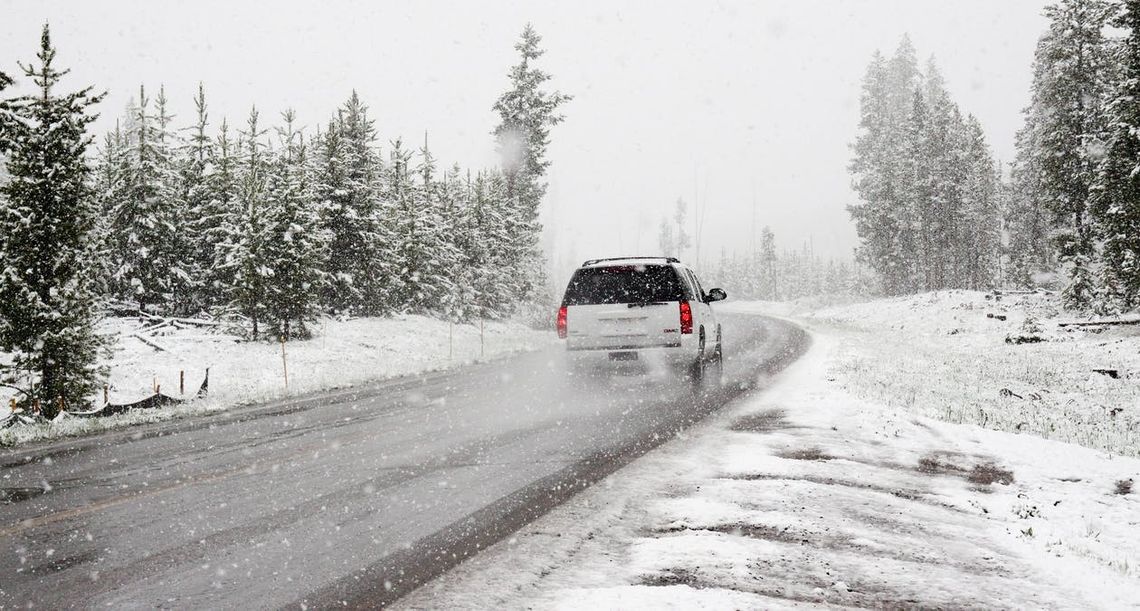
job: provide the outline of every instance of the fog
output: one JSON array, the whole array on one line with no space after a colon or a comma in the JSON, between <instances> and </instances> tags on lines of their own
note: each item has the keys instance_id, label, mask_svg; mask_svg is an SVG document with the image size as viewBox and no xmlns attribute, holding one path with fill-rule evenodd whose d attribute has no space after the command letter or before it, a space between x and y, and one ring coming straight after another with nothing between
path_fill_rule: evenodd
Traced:
<instances>
[{"instance_id":1,"label":"fog","mask_svg":"<svg viewBox=\"0 0 1140 611\"><path fill-rule=\"evenodd\" d=\"M771 225L781 248L798 248L808 242L820 256L849 257L857 241L844 207L853 201L846 167L858 117L859 82L874 49L888 53L909 33L922 61L934 54L957 101L981 119L998 160L1011 160L1020 110L1027 102L1034 42L1043 28L1042 1L905 1L659 3L474 2L368 3L167 3L2 2L5 26L0 45L5 70L33 57L43 21L50 21L61 64L73 69L69 85L93 84L109 92L96 130L109 130L142 82L152 91L164 84L179 124L190 124L192 96L199 81L205 82L213 120L240 124L254 103L270 119L289 106L310 126L325 121L355 88L370 107L384 147L397 136L417 146L426 138L440 162L474 168L495 165L492 102L507 86L506 71L516 60L513 45L526 21L535 24L547 52L540 64L553 75L552 86L575 97L552 134L550 188L544 211L547 247L556 279L583 257L657 252L657 225L680 198L707 215L701 238L701 261L750 247L754 229Z\"/></svg>"}]
</instances>

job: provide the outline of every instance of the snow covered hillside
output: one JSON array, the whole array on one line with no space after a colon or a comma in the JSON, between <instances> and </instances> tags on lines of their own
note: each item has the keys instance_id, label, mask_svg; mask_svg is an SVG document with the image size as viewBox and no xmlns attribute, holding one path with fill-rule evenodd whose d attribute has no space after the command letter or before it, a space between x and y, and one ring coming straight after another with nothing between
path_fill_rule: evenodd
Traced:
<instances>
[{"instance_id":1,"label":"snow covered hillside","mask_svg":"<svg viewBox=\"0 0 1140 611\"><path fill-rule=\"evenodd\" d=\"M997 296L973 291L945 291L809 311L797 316L808 324L835 333L840 339L842 356L830 374L857 396L951 422L971 423L998 430L1027 433L1131 456L1140 456L1140 325L1106 326L1058 326L1078 319L1059 310L1056 297L1039 294Z\"/></svg>"},{"instance_id":2,"label":"snow covered hillside","mask_svg":"<svg viewBox=\"0 0 1140 611\"><path fill-rule=\"evenodd\" d=\"M238 404L267 401L301 393L348 386L372 380L431 371L540 347L556 340L551 332L537 331L517 322L486 322L481 347L479 326L455 325L429 317L408 315L381 318L323 319L315 328L316 335L312 340L288 342L285 346L289 385L286 389L281 345L264 342L235 342L231 336L211 333L195 328L168 328L145 343L135 335L147 326L133 318L108 318L101 323L98 331L116 336L110 365L109 396L112 403L134 402L151 395L156 384L164 394L179 396L179 372L185 372L185 397L193 396L209 367L209 397L185 405L95 419L66 417L49 425L19 426L0 431L0 445L72 434L223 409ZM6 397L0 410L9 409Z\"/></svg>"},{"instance_id":3,"label":"snow covered hillside","mask_svg":"<svg viewBox=\"0 0 1140 611\"><path fill-rule=\"evenodd\" d=\"M948 423L916 413L915 402L935 397L953 407L957 377L938 384L911 403L900 402L892 389L880 391L881 402L854 397L878 386L853 383L853 349L897 339L886 320L935 335L938 324L916 322L936 312L958 312L960 320L944 322L981 347L976 367L991 370L984 356L998 330L972 320L987 310L955 308L982 295L956 293L832 309L812 331L813 347L805 357L759 395L736 404L627 467L401 602L403 608L781 608L815 604L862 607L1027 608L1120 608L1136 604L1140 590L1140 500L1130 487L1140 476L1140 460L1029 435L989 430L972 424ZM944 364L898 368L894 385L917 389L923 382L903 376L937 377ZM941 341L918 332L914 339L924 350L937 351ZM1004 304L1011 325L1020 305ZM1072 350L1083 349L1085 337L1066 341Z\"/></svg>"}]
</instances>

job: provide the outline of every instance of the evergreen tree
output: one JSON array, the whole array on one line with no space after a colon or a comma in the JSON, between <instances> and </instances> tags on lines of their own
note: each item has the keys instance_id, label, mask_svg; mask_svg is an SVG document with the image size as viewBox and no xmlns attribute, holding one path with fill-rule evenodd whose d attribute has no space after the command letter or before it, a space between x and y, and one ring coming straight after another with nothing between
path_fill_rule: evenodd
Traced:
<instances>
[{"instance_id":1,"label":"evergreen tree","mask_svg":"<svg viewBox=\"0 0 1140 611\"><path fill-rule=\"evenodd\" d=\"M127 144L117 121L115 131L105 134L103 142L97 152L94 168L93 190L99 209L93 246L96 257L94 265L97 283L97 292L104 296L113 294L114 255L112 234L113 224L113 213L116 208L117 196L121 193L124 176L123 161Z\"/></svg>"},{"instance_id":2,"label":"evergreen tree","mask_svg":"<svg viewBox=\"0 0 1140 611\"><path fill-rule=\"evenodd\" d=\"M1100 168L1093 208L1103 240L1104 267L1101 275L1102 291L1100 310L1131 309L1140 305L1140 168L1140 106L1136 102L1140 97L1140 0L1125 0L1123 13L1115 19L1114 25L1127 31L1116 59L1122 70L1121 78L1108 109L1109 118L1106 153Z\"/></svg>"},{"instance_id":3,"label":"evergreen tree","mask_svg":"<svg viewBox=\"0 0 1140 611\"><path fill-rule=\"evenodd\" d=\"M875 53L862 85L860 130L853 146L854 155L850 168L860 201L848 208L861 241L856 257L875 271L885 292L892 295L927 290L987 286L997 264L1000 238L997 232L997 176L981 128L974 119L965 120L947 90L936 64L931 59L923 76L918 71L913 47L905 37L890 61ZM807 269L815 269L812 255L808 252L797 259ZM827 278L826 270L819 268L814 278Z\"/></svg>"},{"instance_id":4,"label":"evergreen tree","mask_svg":"<svg viewBox=\"0 0 1140 611\"><path fill-rule=\"evenodd\" d=\"M171 311L177 314L185 314L193 311L195 304L195 271L192 264L192 245L188 231L189 208L186 198L188 187L180 172L180 150L182 146L177 135L170 129L174 117L169 114L164 86L160 86L156 101L156 133L159 158L165 160L161 167L161 195L170 223L169 240L167 258L171 263L169 271L169 285L170 291L168 302Z\"/></svg>"},{"instance_id":5,"label":"evergreen tree","mask_svg":"<svg viewBox=\"0 0 1140 611\"><path fill-rule=\"evenodd\" d=\"M1030 151L1040 172L1038 197L1049 214L1058 259L1068 270L1069 282L1063 293L1067 307L1085 307L1092 301L1094 289L1091 267L1095 255L1095 239L1091 220L1087 212L1091 187L1100 155L1100 146L1096 141L1104 129L1102 109L1107 97L1108 75L1112 61L1109 43L1102 32L1115 7L1104 0L1062 0L1044 10L1051 23L1037 47L1031 106L1036 122L1035 150Z\"/></svg>"},{"instance_id":6,"label":"evergreen tree","mask_svg":"<svg viewBox=\"0 0 1140 611\"><path fill-rule=\"evenodd\" d=\"M967 164L965 182L963 186L963 214L961 226L965 229L956 237L954 259L961 264L962 282L958 285L973 290L984 290L994 287L1001 248L1000 219L1000 180L997 169L985 140L984 132L979 121L972 114L966 121L965 159Z\"/></svg>"},{"instance_id":7,"label":"evergreen tree","mask_svg":"<svg viewBox=\"0 0 1140 611\"><path fill-rule=\"evenodd\" d=\"M557 109L573 98L559 92L547 92L542 87L551 76L533 65L545 52L540 48L541 38L528 23L515 47L521 57L520 62L513 67L509 74L512 87L495 102L493 109L499 114L500 123L493 132L503 163L508 198L516 198L523 202L523 209L530 218L536 218L539 205L547 187L542 180L550 164L546 158L550 128L565 120Z\"/></svg>"},{"instance_id":8,"label":"evergreen tree","mask_svg":"<svg viewBox=\"0 0 1140 611\"><path fill-rule=\"evenodd\" d=\"M4 160L3 156L9 151L13 144L12 137L12 129L17 119L13 111L11 103L0 98L0 161ZM14 82L12 78L2 71L0 71L0 92L2 92ZM4 170L6 174L6 164ZM0 174L0 178L5 177Z\"/></svg>"},{"instance_id":9,"label":"evergreen tree","mask_svg":"<svg viewBox=\"0 0 1140 611\"><path fill-rule=\"evenodd\" d=\"M935 62L931 58L925 74L924 89L927 117L924 143L926 150L928 200L913 202L919 213L922 230L922 240L920 266L925 272L925 280L922 285L922 290L939 290L964 286L963 260L958 257L957 246L964 241L971 239L971 228L966 225L963 204L963 191L967 178L966 173L965 128L957 105L951 100Z\"/></svg>"},{"instance_id":10,"label":"evergreen tree","mask_svg":"<svg viewBox=\"0 0 1140 611\"><path fill-rule=\"evenodd\" d=\"M157 117L148 112L149 101L142 86L140 94L128 137L130 143L124 151L120 193L113 199L111 235L114 261L113 283L119 296L136 301L141 309L164 309L179 302L189 280L189 274L182 268L184 251L179 230L181 212L171 151L172 137L167 130L169 120L163 103L159 105Z\"/></svg>"},{"instance_id":11,"label":"evergreen tree","mask_svg":"<svg viewBox=\"0 0 1140 611\"><path fill-rule=\"evenodd\" d=\"M931 141L932 132L927 101L922 89L916 87L912 92L912 110L907 119L901 138L901 158L896 161L898 167L896 197L887 214L887 223L893 230L892 239L887 245L896 255L892 257L892 266L884 283L900 293L910 293L926 290L930 282L928 263L931 257L934 210L936 192L935 170L938 159Z\"/></svg>"},{"instance_id":12,"label":"evergreen tree","mask_svg":"<svg viewBox=\"0 0 1140 611\"><path fill-rule=\"evenodd\" d=\"M862 243L858 251L858 256L878 273L888 294L900 294L914 290L914 269L917 255L913 230L916 224L912 218L911 199L906 191L911 184L904 180L904 172L914 173L917 169L904 164L915 161L904 149L916 146L919 133L907 130L915 119L915 87L918 77L914 50L908 38L904 38L892 59L888 61L876 52L869 66L862 85L859 133L853 146L854 155L850 168L860 203L848 207Z\"/></svg>"},{"instance_id":13,"label":"evergreen tree","mask_svg":"<svg viewBox=\"0 0 1140 611\"><path fill-rule=\"evenodd\" d=\"M393 294L400 289L393 285L396 267L392 258L390 233L384 223L386 209L381 188L383 169L375 145L376 133L373 121L368 116L367 109L354 91L325 133L319 145L315 185L321 207L321 227L329 234L330 242L324 269L330 274L323 303L335 311L355 310L367 314L380 314L393 307Z\"/></svg>"},{"instance_id":14,"label":"evergreen tree","mask_svg":"<svg viewBox=\"0 0 1140 611\"><path fill-rule=\"evenodd\" d=\"M460 167L456 164L445 175L438 187L440 206L440 229L447 240L450 251L445 258L441 257L447 277L447 292L440 297L439 311L447 319L453 321L463 320L469 310L474 297L471 291L473 275L467 267L467 253L472 247L471 242L473 238L468 220L468 212L470 205L470 194L467 184L462 181Z\"/></svg>"},{"instance_id":15,"label":"evergreen tree","mask_svg":"<svg viewBox=\"0 0 1140 611\"><path fill-rule=\"evenodd\" d=\"M502 173L491 171L478 174L474 184L472 219L474 223L474 253L469 257L478 271L475 281L476 306L472 315L483 318L495 318L510 313L511 307L518 302L525 280L518 277L515 270L514 251L510 246L516 235L511 232L511 223L505 212L507 197L507 182Z\"/></svg>"},{"instance_id":16,"label":"evergreen tree","mask_svg":"<svg viewBox=\"0 0 1140 611\"><path fill-rule=\"evenodd\" d=\"M317 216L306 174L307 167L306 150L303 139L294 126L295 113L290 110L282 114L286 125L279 132L281 147L272 163L266 185L267 229L264 243L266 272L263 278L265 285L265 319L272 338L306 338L311 335L306 325L319 316L321 271L319 266L323 258L323 241L318 229Z\"/></svg>"},{"instance_id":17,"label":"evergreen tree","mask_svg":"<svg viewBox=\"0 0 1140 611\"><path fill-rule=\"evenodd\" d=\"M196 112L196 121L189 130L190 134L179 156L179 197L188 216L183 236L187 247L185 264L191 278L192 297L185 306L187 310L202 310L222 303L219 293L211 284L215 259L215 249L220 238L223 225L229 210L213 192L211 176L215 169L213 162L215 158L214 142L207 132L208 124L208 110L203 86L200 82L194 101Z\"/></svg>"},{"instance_id":18,"label":"evergreen tree","mask_svg":"<svg viewBox=\"0 0 1140 611\"><path fill-rule=\"evenodd\" d=\"M763 300L780 301L780 289L777 282L776 269L778 261L776 251L775 236L769 226L764 226L761 233L761 240L759 256L759 267L757 271L763 280L758 284L759 294Z\"/></svg>"},{"instance_id":19,"label":"evergreen tree","mask_svg":"<svg viewBox=\"0 0 1140 611\"><path fill-rule=\"evenodd\" d=\"M1007 250L1010 264L1008 280L1016 286L1027 288L1033 286L1035 277L1054 267L1055 257L1048 240L1051 229L1050 216L1043 203L1042 173L1038 153L1041 130L1041 109L1032 105L1023 111L1026 117L1025 124L1018 132L1016 138L1016 157L1011 168L1004 222L1008 236ZM1041 69L1041 62L1035 61L1035 73Z\"/></svg>"},{"instance_id":20,"label":"evergreen tree","mask_svg":"<svg viewBox=\"0 0 1140 611\"><path fill-rule=\"evenodd\" d=\"M539 239L541 228L538 218L538 210L547 188L544 178L550 163L547 157L551 128L564 120L558 109L573 98L557 91L549 92L543 88L551 76L533 65L545 52L540 48L541 38L528 23L515 47L520 55L520 62L509 71L510 88L499 97L493 106L501 121L493 132L502 161L503 177L505 181L505 201L511 209L505 218L513 224L512 233L516 261L512 268L525 275L519 295L527 295L544 287Z\"/></svg>"},{"instance_id":21,"label":"evergreen tree","mask_svg":"<svg viewBox=\"0 0 1140 611\"><path fill-rule=\"evenodd\" d=\"M97 365L101 341L94 328L98 315L92 265L92 243L98 209L90 184L92 173L85 154L93 139L86 134L86 128L96 117L88 110L103 97L88 88L61 96L56 90L62 77L69 71L55 68L56 49L51 46L49 27L44 25L37 65L23 66L23 73L37 85L38 94L6 100L4 108L16 120L4 121L0 141L5 142L9 179L0 190L0 348L14 355L13 369L4 376L15 383L21 372L33 373L36 382L29 396L42 401L46 416L53 417L59 405L74 406L84 403L100 383L103 373Z\"/></svg>"},{"instance_id":22,"label":"evergreen tree","mask_svg":"<svg viewBox=\"0 0 1140 611\"><path fill-rule=\"evenodd\" d=\"M260 338L267 310L268 278L273 271L268 264L267 242L269 238L269 213L266 201L266 183L269 166L263 140L266 130L259 127L259 112L253 108L247 121L247 130L241 133L242 149L238 167L237 191L240 213L230 218L231 226L227 232L232 241L225 245L226 257L224 265L232 273L233 282L230 288L230 307L250 321L252 339Z\"/></svg>"},{"instance_id":23,"label":"evergreen tree","mask_svg":"<svg viewBox=\"0 0 1140 611\"><path fill-rule=\"evenodd\" d=\"M435 161L427 145L426 139L420 154L421 163L417 169L421 182L412 190L414 213L419 225L419 245L422 255L404 261L411 276L407 281L417 287L409 293L410 299L407 303L412 310L423 312L441 312L443 304L454 291L450 271L459 259L458 248L454 243L449 220L448 202L444 201L444 186L435 180Z\"/></svg>"},{"instance_id":24,"label":"evergreen tree","mask_svg":"<svg viewBox=\"0 0 1140 611\"><path fill-rule=\"evenodd\" d=\"M209 173L205 174L205 190L208 198L204 207L196 214L192 232L201 250L196 256L200 256L202 261L212 261L211 265L203 270L200 283L202 299L206 308L214 309L228 307L235 276L235 269L229 262L230 255L240 238L238 233L241 208L239 193L239 145L230 136L228 122L223 120L212 147L207 150Z\"/></svg>"}]
</instances>

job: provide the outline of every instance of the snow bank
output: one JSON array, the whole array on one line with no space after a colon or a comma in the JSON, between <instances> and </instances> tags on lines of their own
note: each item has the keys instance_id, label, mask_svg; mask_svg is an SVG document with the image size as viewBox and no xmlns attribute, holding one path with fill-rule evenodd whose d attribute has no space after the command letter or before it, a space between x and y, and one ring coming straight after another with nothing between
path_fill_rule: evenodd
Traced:
<instances>
[{"instance_id":1,"label":"snow bank","mask_svg":"<svg viewBox=\"0 0 1140 611\"><path fill-rule=\"evenodd\" d=\"M1140 497L1118 493L1116 482L1140 476L1140 461L1059 442L940 421L855 398L827 373L846 357L843 335L817 332L810 353L779 378L776 387L733 406L601 482L499 544L401 601L402 608L781 608L805 606L989 608L1119 608L1134 605L1140 590Z\"/></svg>"},{"instance_id":2,"label":"snow bank","mask_svg":"<svg viewBox=\"0 0 1140 611\"><path fill-rule=\"evenodd\" d=\"M797 316L804 324L836 335L841 341L841 356L830 373L857 396L956 423L971 423L998 430L1027 433L1131 456L1140 456L1140 325L1109 327L1060 327L1057 323L1075 319L1061 312L1054 297L1039 294L995 296L973 291L946 291L822 309ZM1028 340L1035 343L1008 343L1007 339L1018 341ZM1116 372L1117 378L1095 371Z\"/></svg>"},{"instance_id":3,"label":"snow bank","mask_svg":"<svg viewBox=\"0 0 1140 611\"><path fill-rule=\"evenodd\" d=\"M150 395L156 385L166 394L179 396L179 374L185 372L185 397L193 396L209 367L209 398L180 406L136 412L108 418L87 419L66 417L51 424L14 427L0 432L0 445L10 445L27 441L76 434L221 410L239 404L258 403L308 392L344 387L379 379L432 371L540 347L555 341L553 333L534 330L516 322L487 322L484 327L482 351L478 325L454 325L428 317L409 315L384 318L364 318L342 321L327 319L316 326L314 340L287 342L285 349L289 377L286 389L281 344L261 342L234 342L232 338L199 329L166 329L151 340L166 349L162 352L131 335L146 326L131 318L110 318L101 323L99 331L115 337L110 367L109 392L112 403L132 402Z\"/></svg>"}]
</instances>

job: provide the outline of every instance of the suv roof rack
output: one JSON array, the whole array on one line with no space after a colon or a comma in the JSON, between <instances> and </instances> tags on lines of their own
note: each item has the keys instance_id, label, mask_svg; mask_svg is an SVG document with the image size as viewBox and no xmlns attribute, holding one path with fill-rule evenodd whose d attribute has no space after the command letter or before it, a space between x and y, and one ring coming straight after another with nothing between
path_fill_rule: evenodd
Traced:
<instances>
[{"instance_id":1,"label":"suv roof rack","mask_svg":"<svg viewBox=\"0 0 1140 611\"><path fill-rule=\"evenodd\" d=\"M652 259L663 260L670 263L680 263L679 259L675 257L647 256L627 256L623 257L619 257L603 258L586 260L582 265L583 266L591 265L603 262L627 260Z\"/></svg>"}]
</instances>

